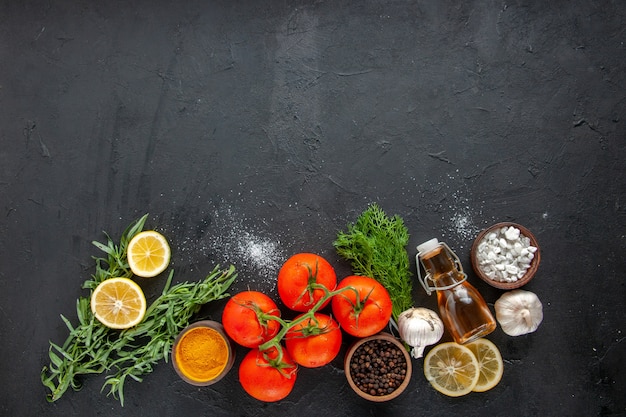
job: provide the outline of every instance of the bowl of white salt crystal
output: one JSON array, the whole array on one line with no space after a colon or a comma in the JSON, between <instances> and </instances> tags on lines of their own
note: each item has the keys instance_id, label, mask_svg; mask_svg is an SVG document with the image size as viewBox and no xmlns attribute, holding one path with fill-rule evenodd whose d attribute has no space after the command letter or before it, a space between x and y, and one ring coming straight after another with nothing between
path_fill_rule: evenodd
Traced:
<instances>
[{"instance_id":1,"label":"bowl of white salt crystal","mask_svg":"<svg viewBox=\"0 0 626 417\"><path fill-rule=\"evenodd\" d=\"M518 224L509 222L502 222L494 225L482 231L474 241L471 251L471 262L474 271L482 280L497 288L508 290L521 287L526 284L534 277L540 262L540 251L536 238L528 229Z\"/></svg>"}]
</instances>

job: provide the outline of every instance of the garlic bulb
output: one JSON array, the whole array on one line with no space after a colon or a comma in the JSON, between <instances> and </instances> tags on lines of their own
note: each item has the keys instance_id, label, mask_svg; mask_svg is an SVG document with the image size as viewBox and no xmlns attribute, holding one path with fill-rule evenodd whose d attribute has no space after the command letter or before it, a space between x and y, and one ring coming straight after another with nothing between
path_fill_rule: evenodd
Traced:
<instances>
[{"instance_id":1,"label":"garlic bulb","mask_svg":"<svg viewBox=\"0 0 626 417\"><path fill-rule=\"evenodd\" d=\"M516 336L534 332L540 324L543 318L542 304L536 294L529 291L521 290L515 290L504 293L495 303L496 317L506 335Z\"/></svg>"},{"instance_id":2,"label":"garlic bulb","mask_svg":"<svg viewBox=\"0 0 626 417\"><path fill-rule=\"evenodd\" d=\"M402 340L412 347L411 354L412 358L419 358L423 356L424 347L437 343L441 338L444 332L444 327L443 323L435 311L420 307L418 308L411 308L401 313L398 317L398 329Z\"/></svg>"}]
</instances>

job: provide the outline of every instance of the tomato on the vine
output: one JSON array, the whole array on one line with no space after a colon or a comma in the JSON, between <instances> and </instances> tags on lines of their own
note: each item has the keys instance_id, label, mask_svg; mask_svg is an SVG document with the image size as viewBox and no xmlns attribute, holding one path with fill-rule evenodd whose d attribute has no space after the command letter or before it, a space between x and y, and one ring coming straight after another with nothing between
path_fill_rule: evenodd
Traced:
<instances>
[{"instance_id":1,"label":"tomato on the vine","mask_svg":"<svg viewBox=\"0 0 626 417\"><path fill-rule=\"evenodd\" d=\"M358 337L366 337L380 332L388 323L392 313L392 303L388 291L379 282L372 278L364 276L348 276L339 283L337 290L351 286L355 290L349 289L343 291L332 298L332 309L334 317L348 334ZM358 291L358 299L356 294L354 290Z\"/></svg>"},{"instance_id":2,"label":"tomato on the vine","mask_svg":"<svg viewBox=\"0 0 626 417\"><path fill-rule=\"evenodd\" d=\"M330 263L320 256L312 253L299 253L289 258L282 266L278 275L278 293L283 303L292 310L302 312L309 311L325 294L324 289L315 286L320 285L324 287L329 291L334 290L337 284L336 275L334 270ZM321 309L326 306L330 300L321 305Z\"/></svg>"},{"instance_id":3,"label":"tomato on the vine","mask_svg":"<svg viewBox=\"0 0 626 417\"><path fill-rule=\"evenodd\" d=\"M266 316L280 316L280 312L274 301L269 297L261 292L253 291L243 291L231 297L225 306L222 316L222 324L229 337L239 344L246 347L254 348L269 340L278 333L280 327L280 323Z\"/></svg>"},{"instance_id":4,"label":"tomato on the vine","mask_svg":"<svg viewBox=\"0 0 626 417\"><path fill-rule=\"evenodd\" d=\"M279 353L277 348L273 347L263 352L253 348L243 359L239 368L239 380L241 385L248 394L257 399L266 402L274 402L285 398L292 390L296 380L297 374L297 366L293 361L286 350L282 349L282 357L279 361Z\"/></svg>"},{"instance_id":5,"label":"tomato on the vine","mask_svg":"<svg viewBox=\"0 0 626 417\"><path fill-rule=\"evenodd\" d=\"M342 333L337 322L327 315L319 313L314 313L315 321L309 318L298 324L287 333L285 339L286 348L295 362L302 366L310 368L319 367L323 366L329 363L336 357L340 350L342 341ZM298 320L301 316L297 316L294 321Z\"/></svg>"}]
</instances>

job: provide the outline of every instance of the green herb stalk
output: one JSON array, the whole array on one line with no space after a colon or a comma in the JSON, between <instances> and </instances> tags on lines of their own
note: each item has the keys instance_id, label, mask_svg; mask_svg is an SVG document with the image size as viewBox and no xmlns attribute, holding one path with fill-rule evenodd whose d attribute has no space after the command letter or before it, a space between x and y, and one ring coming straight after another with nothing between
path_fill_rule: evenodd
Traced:
<instances>
[{"instance_id":1,"label":"green herb stalk","mask_svg":"<svg viewBox=\"0 0 626 417\"><path fill-rule=\"evenodd\" d=\"M380 207L374 203L369 206L358 218L354 224L348 224L347 231L338 233L337 238L333 244L338 254L350 262L354 274L366 276L376 279L388 290L393 304L392 316L395 321L402 312L413 306L411 273L409 267L409 260L406 248L409 240L408 230L400 216L388 217Z\"/></svg>"},{"instance_id":2,"label":"green herb stalk","mask_svg":"<svg viewBox=\"0 0 626 417\"><path fill-rule=\"evenodd\" d=\"M202 281L194 283L183 282L172 286L173 270L169 275L161 295L148 307L142 322L132 328L121 331L111 329L101 324L91 312L90 297L80 297L77 301L78 325L74 326L66 317L60 315L70 332L62 346L50 341L49 355L50 364L42 369L41 381L50 391L47 398L51 402L58 400L71 386L75 391L81 388L79 377L88 374L107 374L102 389L108 388L108 393L119 399L122 407L124 403L124 383L128 377L136 381L141 381L143 376L151 372L155 364L163 358L167 363L172 344L179 332L188 325L192 316L198 312L203 304L230 296L226 292L237 276L233 266L223 271L217 267ZM107 254L107 258L95 258L96 272L82 287L94 290L99 283L108 278L120 276L132 276L126 258L126 248L133 236L142 230L147 214L129 226L124 232L117 246L107 234L107 244L92 242Z\"/></svg>"}]
</instances>

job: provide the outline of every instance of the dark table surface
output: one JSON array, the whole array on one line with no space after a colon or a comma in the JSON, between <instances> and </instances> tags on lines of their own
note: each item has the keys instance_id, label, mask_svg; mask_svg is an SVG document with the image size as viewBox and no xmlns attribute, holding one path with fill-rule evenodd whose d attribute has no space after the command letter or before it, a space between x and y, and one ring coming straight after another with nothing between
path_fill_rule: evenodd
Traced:
<instances>
[{"instance_id":1,"label":"dark table surface","mask_svg":"<svg viewBox=\"0 0 626 417\"><path fill-rule=\"evenodd\" d=\"M157 415L256 416L414 416L418 415L605 416L626 414L625 316L626 226L625 132L626 84L626 3L619 1L558 1L554 2L458 1L194 1L70 2L5 0L0 3L0 254L1 416L153 416ZM372 202L403 218L410 232L409 254L413 259L416 245L434 236L448 243L459 255L473 282L491 306L502 292L483 283L470 271L469 248L480 229L498 221L515 221L534 231L543 252L537 277L525 287L541 298L546 318L536 333L514 338L497 329L489 338L501 349L506 368L501 383L491 391L455 399L438 394L424 379L420 359L407 391L394 401L375 405L357 397L347 385L339 358L323 369L301 369L294 391L283 401L267 405L248 397L238 383L237 366L246 349L238 349L235 367L222 382L203 389L181 382L170 363L160 363L141 383L127 382L125 407L101 392L104 375L85 376L81 392L68 391L57 403L49 404L39 374L48 361L48 341L62 343L68 333L60 314L76 322L75 299L89 293L80 286L93 272L94 240L104 240L103 230L117 239L128 223L148 212L147 227L162 231L172 244L175 281L202 279L215 265L234 265L240 275L230 292L251 288L276 296L276 274L283 261L296 252L316 252L331 261L340 278L350 273L349 265L338 257L331 244L336 236ZM415 304L436 309L435 299L415 286ZM199 316L220 320L223 301L205 306ZM160 292L164 277L142 284L149 298Z\"/></svg>"}]
</instances>

